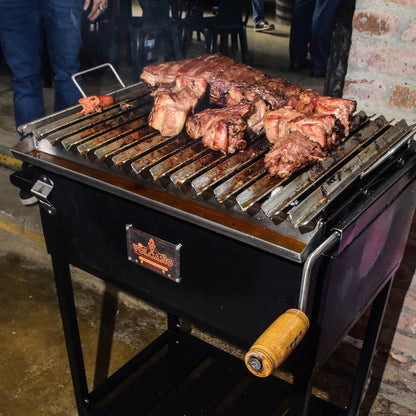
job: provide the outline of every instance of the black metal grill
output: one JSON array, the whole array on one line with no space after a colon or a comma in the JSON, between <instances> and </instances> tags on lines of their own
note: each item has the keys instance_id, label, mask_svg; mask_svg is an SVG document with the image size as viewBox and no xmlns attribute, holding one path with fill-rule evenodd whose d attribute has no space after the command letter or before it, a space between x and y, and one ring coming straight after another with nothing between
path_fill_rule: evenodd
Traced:
<instances>
[{"instance_id":1,"label":"black metal grill","mask_svg":"<svg viewBox=\"0 0 416 416\"><path fill-rule=\"evenodd\" d=\"M292 229L301 228L304 237L306 228L313 229L319 220L326 216L326 208L357 179L361 188L365 186L363 178L371 173L376 166L391 156L392 150L396 151L412 141L414 132L403 120L393 125L382 116L370 117L361 112L353 117L350 137L323 161L312 166L287 179L269 177L264 167L263 158L270 145L263 134L248 145L246 149L233 155L227 155L207 149L201 142L192 140L184 133L172 138L164 138L146 124L152 101L148 89L141 83L115 93L116 104L99 113L81 117L77 107L55 116L21 127L24 134L32 133L35 148L47 153L140 181L153 182L168 191L172 188L180 189L181 193L210 204L213 208L226 207L236 215L244 214L270 228L308 243L313 234L306 239ZM274 227L286 219L291 225Z\"/></svg>"},{"instance_id":2,"label":"black metal grill","mask_svg":"<svg viewBox=\"0 0 416 416\"><path fill-rule=\"evenodd\" d=\"M351 136L323 161L307 168L285 180L268 177L262 160L269 147L266 138L261 136L233 156L214 152L183 134L173 138L164 138L146 125L152 100L144 84L137 84L114 93L116 104L97 114L80 117L78 106L23 126L20 130L29 136L12 149L15 156L31 165L40 183L35 189L44 209L40 210L45 238L52 258L78 407L81 414L168 414L174 408L182 415L184 405L193 406L189 414L243 414L240 409L249 409L251 414L312 415L356 414L375 345L392 279L402 257L415 205L416 156L413 142L414 129L403 121L393 124L381 116L372 118L360 112L353 117ZM142 298L168 312L168 332L152 344L100 387L89 393L86 384L68 264L74 265ZM185 319L245 349L282 313L299 305L310 318L312 328L286 364L294 375L293 385L275 380L264 382L243 376L244 363L210 346L195 341L181 330L178 318ZM348 410L335 409L330 405L310 398L313 375L371 303L373 310ZM127 250L130 230L172 247L181 262L176 263L181 278L166 279L157 274L158 264L153 261L152 268L139 267ZM220 375L228 372L217 392L207 392L209 400L198 399L207 379L212 384L211 371ZM196 378L194 372L202 370L200 359L214 361ZM164 359L157 354L163 345L168 351ZM328 251L318 251L329 240ZM148 368L150 357L157 363ZM142 407L135 412L136 399Z\"/></svg>"}]
</instances>

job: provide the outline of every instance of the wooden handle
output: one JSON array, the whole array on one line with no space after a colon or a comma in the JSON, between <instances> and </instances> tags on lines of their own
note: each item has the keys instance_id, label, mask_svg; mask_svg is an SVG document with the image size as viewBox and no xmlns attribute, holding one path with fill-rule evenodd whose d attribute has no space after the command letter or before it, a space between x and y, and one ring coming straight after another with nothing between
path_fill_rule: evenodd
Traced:
<instances>
[{"instance_id":1,"label":"wooden handle","mask_svg":"<svg viewBox=\"0 0 416 416\"><path fill-rule=\"evenodd\" d=\"M309 319L300 309L290 309L275 320L255 342L245 356L245 363L250 372L259 377L266 377L270 375L274 369L278 368L291 353L303 338L309 327Z\"/></svg>"}]
</instances>

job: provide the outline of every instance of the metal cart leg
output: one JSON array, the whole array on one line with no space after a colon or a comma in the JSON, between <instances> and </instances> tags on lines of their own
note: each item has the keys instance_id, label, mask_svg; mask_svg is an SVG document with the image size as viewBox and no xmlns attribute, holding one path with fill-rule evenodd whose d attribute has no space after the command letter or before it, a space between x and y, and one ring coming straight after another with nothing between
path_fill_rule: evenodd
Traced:
<instances>
[{"instance_id":1,"label":"metal cart leg","mask_svg":"<svg viewBox=\"0 0 416 416\"><path fill-rule=\"evenodd\" d=\"M392 277L377 296L373 302L369 319L367 325L366 333L354 381L346 416L356 416L360 406L366 381L368 376L381 327L393 280Z\"/></svg>"},{"instance_id":2,"label":"metal cart leg","mask_svg":"<svg viewBox=\"0 0 416 416\"><path fill-rule=\"evenodd\" d=\"M78 411L80 415L84 413L85 407L88 403L88 388L85 371L84 361L82 351L74 297L70 271L68 263L57 256L52 255L52 262L56 287L64 333L67 350L75 395Z\"/></svg>"}]
</instances>

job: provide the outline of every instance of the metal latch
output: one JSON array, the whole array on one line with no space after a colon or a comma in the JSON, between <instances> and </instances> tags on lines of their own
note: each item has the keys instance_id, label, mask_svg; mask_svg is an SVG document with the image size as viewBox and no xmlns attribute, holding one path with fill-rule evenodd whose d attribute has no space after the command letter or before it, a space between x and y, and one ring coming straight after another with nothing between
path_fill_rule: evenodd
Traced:
<instances>
[{"instance_id":1,"label":"metal latch","mask_svg":"<svg viewBox=\"0 0 416 416\"><path fill-rule=\"evenodd\" d=\"M38 199L41 205L45 208L48 213L52 215L57 212L56 208L52 205L48 199L48 197L52 190L54 186L53 181L46 176L42 175L36 182L31 189L31 191Z\"/></svg>"}]
</instances>

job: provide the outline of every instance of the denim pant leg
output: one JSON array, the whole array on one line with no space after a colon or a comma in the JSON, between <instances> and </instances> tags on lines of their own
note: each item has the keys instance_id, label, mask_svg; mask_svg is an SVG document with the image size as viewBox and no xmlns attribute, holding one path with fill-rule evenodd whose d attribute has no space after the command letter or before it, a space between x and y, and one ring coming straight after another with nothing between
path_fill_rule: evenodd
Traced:
<instances>
[{"instance_id":1,"label":"denim pant leg","mask_svg":"<svg viewBox=\"0 0 416 416\"><path fill-rule=\"evenodd\" d=\"M13 87L14 111L16 127L41 117L45 115L40 79L42 43L41 20L37 0L22 0L6 1L0 0L0 36L3 55L12 72L11 80Z\"/></svg>"},{"instance_id":2,"label":"denim pant leg","mask_svg":"<svg viewBox=\"0 0 416 416\"><path fill-rule=\"evenodd\" d=\"M264 19L264 0L252 0L253 18L254 24L256 24L262 20Z\"/></svg>"},{"instance_id":3,"label":"denim pant leg","mask_svg":"<svg viewBox=\"0 0 416 416\"><path fill-rule=\"evenodd\" d=\"M311 31L312 35L311 52L312 63L314 68L322 70L326 70L330 50L333 28L334 17L338 6L340 4L340 0L317 0L317 2L312 21L312 26Z\"/></svg>"},{"instance_id":4,"label":"denim pant leg","mask_svg":"<svg viewBox=\"0 0 416 416\"><path fill-rule=\"evenodd\" d=\"M313 12L315 7L316 0L296 0L293 11L290 35L289 49L290 59L292 63L301 65L306 62L309 44L311 40L311 28Z\"/></svg>"},{"instance_id":5,"label":"denim pant leg","mask_svg":"<svg viewBox=\"0 0 416 416\"><path fill-rule=\"evenodd\" d=\"M41 7L42 17L44 22L49 56L54 73L55 95L54 111L58 111L76 104L81 96L80 92L72 81L71 76L79 70L79 54L81 43L81 38L82 0L41 0Z\"/></svg>"}]
</instances>

